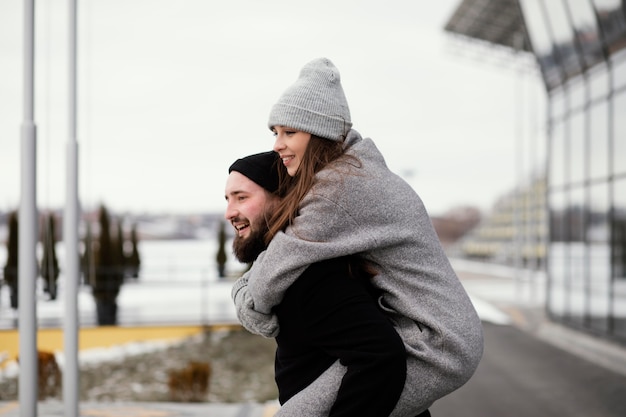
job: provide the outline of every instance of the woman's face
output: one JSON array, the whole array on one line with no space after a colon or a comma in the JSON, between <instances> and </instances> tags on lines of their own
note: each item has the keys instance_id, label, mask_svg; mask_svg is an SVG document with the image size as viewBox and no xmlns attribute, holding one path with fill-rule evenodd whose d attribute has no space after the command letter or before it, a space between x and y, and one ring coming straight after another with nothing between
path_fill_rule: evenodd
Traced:
<instances>
[{"instance_id":1,"label":"woman's face","mask_svg":"<svg viewBox=\"0 0 626 417\"><path fill-rule=\"evenodd\" d=\"M311 134L283 126L274 126L273 131L276 139L273 150L279 154L282 161L287 170L288 174L293 177L296 173L302 161L303 156L311 138Z\"/></svg>"}]
</instances>

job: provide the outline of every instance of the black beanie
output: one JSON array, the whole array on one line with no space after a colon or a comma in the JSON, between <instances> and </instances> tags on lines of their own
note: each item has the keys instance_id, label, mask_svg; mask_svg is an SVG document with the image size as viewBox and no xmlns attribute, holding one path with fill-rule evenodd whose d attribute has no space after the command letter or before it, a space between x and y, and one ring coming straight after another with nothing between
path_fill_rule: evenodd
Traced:
<instances>
[{"instance_id":1,"label":"black beanie","mask_svg":"<svg viewBox=\"0 0 626 417\"><path fill-rule=\"evenodd\" d=\"M280 159L278 153L272 151L252 155L236 160L229 168L229 174L233 171L237 171L256 183L271 193L275 193L278 189L279 180L277 162Z\"/></svg>"}]
</instances>

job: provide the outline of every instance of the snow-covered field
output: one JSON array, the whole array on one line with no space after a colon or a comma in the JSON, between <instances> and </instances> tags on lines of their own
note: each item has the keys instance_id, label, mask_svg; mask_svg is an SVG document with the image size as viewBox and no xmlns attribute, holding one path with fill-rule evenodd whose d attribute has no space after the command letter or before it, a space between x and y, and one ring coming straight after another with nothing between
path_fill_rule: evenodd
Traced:
<instances>
[{"instance_id":1,"label":"snow-covered field","mask_svg":"<svg viewBox=\"0 0 626 417\"><path fill-rule=\"evenodd\" d=\"M139 280L130 279L123 285L118 299L120 324L165 324L237 322L230 296L232 280L218 278L215 260L217 246L214 240L162 240L162 241L140 241L141 269ZM475 280L464 282L483 320L506 323L507 317L487 301L495 299L519 299L519 288L513 285L515 274L510 268L464 261L454 260L453 264L456 269L511 278L494 285L493 281L482 283ZM63 286L64 254L63 248L60 243L57 248L61 272L59 279L59 297L50 301L42 289L42 280L38 278L37 314L40 327L60 327L65 313L65 294ZM80 287L78 298L79 313L81 325L93 325L95 321L95 305L89 286ZM1 286L0 291L0 328L13 328L18 315L10 307L8 286ZM230 256L227 263L227 271L233 275L240 274L244 267ZM5 265L6 249L0 246L0 265ZM543 282L542 276L537 280Z\"/></svg>"},{"instance_id":2,"label":"snow-covered field","mask_svg":"<svg viewBox=\"0 0 626 417\"><path fill-rule=\"evenodd\" d=\"M236 319L230 296L231 280L218 278L215 260L217 246L214 241L204 240L162 240L162 241L140 241L141 270L139 279L130 279L122 286L118 301L118 316L120 324L168 324L229 322ZM39 327L60 327L65 313L65 294L63 286L64 278L63 274L65 260L63 248L60 243L57 248L61 272L59 279L59 297L55 300L49 300L47 295L43 291L43 281L39 277L37 285L37 313ZM95 304L88 285L79 288L78 299L78 306L81 325L93 325L96 319ZM9 289L6 285L0 288L0 328L13 328L18 314L10 308ZM231 257L227 263L227 271L232 274L239 274L244 267ZM0 265L4 265L6 257L6 250L3 246L0 250Z\"/></svg>"}]
</instances>

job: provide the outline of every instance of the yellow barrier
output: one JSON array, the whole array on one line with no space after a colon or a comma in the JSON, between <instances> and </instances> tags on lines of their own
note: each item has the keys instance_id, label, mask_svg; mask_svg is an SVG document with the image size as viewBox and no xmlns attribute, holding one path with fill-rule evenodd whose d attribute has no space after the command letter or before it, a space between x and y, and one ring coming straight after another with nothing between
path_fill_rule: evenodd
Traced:
<instances>
[{"instance_id":1,"label":"yellow barrier","mask_svg":"<svg viewBox=\"0 0 626 417\"><path fill-rule=\"evenodd\" d=\"M104 326L84 328L79 328L79 350L110 347L133 342L140 342L152 340L173 341L196 335L208 330L237 329L242 327L238 325L214 325L210 326L196 325L189 325L185 326L140 326L136 327ZM16 328L8 330L0 330L0 367L4 366L4 361L15 360L19 353L19 332ZM37 333L37 350L55 352L63 351L63 329L39 329Z\"/></svg>"}]
</instances>

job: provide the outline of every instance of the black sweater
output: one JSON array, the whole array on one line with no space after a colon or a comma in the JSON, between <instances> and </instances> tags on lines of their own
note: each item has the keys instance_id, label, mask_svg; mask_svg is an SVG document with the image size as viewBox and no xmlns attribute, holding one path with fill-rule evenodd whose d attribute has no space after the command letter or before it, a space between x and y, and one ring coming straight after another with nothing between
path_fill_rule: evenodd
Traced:
<instances>
[{"instance_id":1,"label":"black sweater","mask_svg":"<svg viewBox=\"0 0 626 417\"><path fill-rule=\"evenodd\" d=\"M379 417L389 415L395 406L404 386L406 374L406 352L402 341L390 322L378 308L363 281L349 276L346 257L312 264L289 288L281 304L275 308L280 325L280 332L276 339L278 345L275 363L275 375L281 404L305 388L338 359L347 369L329 416L340 416Z\"/></svg>"}]
</instances>

